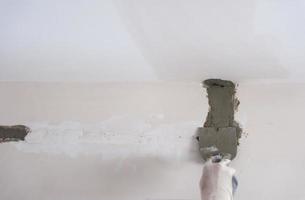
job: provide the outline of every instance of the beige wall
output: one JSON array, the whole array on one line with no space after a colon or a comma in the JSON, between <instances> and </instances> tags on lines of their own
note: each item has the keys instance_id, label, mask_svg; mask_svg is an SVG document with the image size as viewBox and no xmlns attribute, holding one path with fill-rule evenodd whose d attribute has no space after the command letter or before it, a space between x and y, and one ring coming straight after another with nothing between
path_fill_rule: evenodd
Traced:
<instances>
[{"instance_id":1,"label":"beige wall","mask_svg":"<svg viewBox=\"0 0 305 200\"><path fill-rule=\"evenodd\" d=\"M0 199L24 200L61 199L70 200L91 199L131 199L199 199L198 183L202 164L195 145L193 136L197 126L201 126L208 108L204 90L198 83L166 83L47 83L1 82L0 86L1 98L0 110L1 114L0 119L1 124L25 124L31 126L33 132L26 138L26 142L0 144ZM305 163L304 153L305 130L303 123L305 107L305 84L265 83L245 83L239 85L238 94L241 104L237 116L247 133L242 139L238 155L232 164L237 170L240 186L237 193L237 200L275 199L280 200L289 199L300 200L305 198L304 186L305 174L303 170Z\"/></svg>"}]
</instances>

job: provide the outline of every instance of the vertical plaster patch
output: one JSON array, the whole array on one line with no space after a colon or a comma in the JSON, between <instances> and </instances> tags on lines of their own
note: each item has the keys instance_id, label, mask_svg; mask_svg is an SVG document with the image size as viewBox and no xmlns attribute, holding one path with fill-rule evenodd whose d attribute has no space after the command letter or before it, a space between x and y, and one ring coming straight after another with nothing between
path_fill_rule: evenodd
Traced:
<instances>
[{"instance_id":1,"label":"vertical plaster patch","mask_svg":"<svg viewBox=\"0 0 305 200\"><path fill-rule=\"evenodd\" d=\"M237 108L239 104L238 100L235 96L236 91L236 87L234 83L230 81L218 79L208 79L203 82L204 86L207 90L210 108L203 128L198 128L199 134L199 143L201 155L206 159L211 156L215 154L220 154L223 156L227 156L229 155L232 160L236 156L237 150L238 140L241 136L242 130L239 125L234 119L234 113Z\"/></svg>"}]
</instances>

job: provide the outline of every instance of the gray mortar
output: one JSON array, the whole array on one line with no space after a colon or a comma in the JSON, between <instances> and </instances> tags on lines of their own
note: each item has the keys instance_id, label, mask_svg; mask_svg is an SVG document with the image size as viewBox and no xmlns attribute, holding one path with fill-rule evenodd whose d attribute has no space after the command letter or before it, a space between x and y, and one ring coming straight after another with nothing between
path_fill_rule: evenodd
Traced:
<instances>
[{"instance_id":1,"label":"gray mortar","mask_svg":"<svg viewBox=\"0 0 305 200\"><path fill-rule=\"evenodd\" d=\"M237 150L238 141L241 136L242 130L239 125L234 119L234 113L238 106L239 102L235 96L236 91L236 87L234 83L230 81L218 79L208 79L203 82L204 86L207 90L210 108L204 124L204 128L198 128L200 152L205 160L213 154L221 154L222 156L229 155L232 160L236 156ZM215 148L212 152L211 147ZM209 149L210 152L205 151Z\"/></svg>"},{"instance_id":2,"label":"gray mortar","mask_svg":"<svg viewBox=\"0 0 305 200\"><path fill-rule=\"evenodd\" d=\"M15 141L25 140L25 136L30 132L30 128L26 127L28 126L20 125L17 125L13 126L0 126L0 142L4 142Z\"/></svg>"}]
</instances>

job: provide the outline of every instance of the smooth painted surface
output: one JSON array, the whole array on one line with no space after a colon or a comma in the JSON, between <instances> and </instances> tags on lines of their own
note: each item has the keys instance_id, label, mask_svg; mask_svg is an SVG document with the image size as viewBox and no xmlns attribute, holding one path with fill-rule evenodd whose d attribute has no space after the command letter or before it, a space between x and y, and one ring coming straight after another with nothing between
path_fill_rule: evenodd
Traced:
<instances>
[{"instance_id":1,"label":"smooth painted surface","mask_svg":"<svg viewBox=\"0 0 305 200\"><path fill-rule=\"evenodd\" d=\"M7 124L28 123L34 127L34 133L26 143L8 143L0 144L0 199L17 200L21 198L27 200L55 199L76 200L86 199L90 200L107 199L114 200L125 199L129 200L166 199L200 199L199 182L202 166L192 143L192 136L198 125L203 123L207 112L207 100L203 89L199 84L179 83L164 83L118 84L40 83L1 83L0 121ZM303 120L305 116L305 84L249 83L239 85L237 95L241 102L237 115L247 134L243 136L237 157L231 165L237 170L239 182L236 200L276 199L281 200L291 199L304 200L305 160L303 155L304 149L305 131Z\"/></svg>"},{"instance_id":2,"label":"smooth painted surface","mask_svg":"<svg viewBox=\"0 0 305 200\"><path fill-rule=\"evenodd\" d=\"M260 79L274 79L304 82L305 46L304 28L303 23L305 19L304 9L305 4L303 0L286 1L282 0L238 0L233 2L222 0L218 1L198 0L181 1L163 0L91 0L83 1L61 0L50 0L40 1L34 0L22 1L0 0L0 71L0 80L23 81L138 81L155 80L176 80L201 81L207 78L223 78L240 82L245 80Z\"/></svg>"}]
</instances>

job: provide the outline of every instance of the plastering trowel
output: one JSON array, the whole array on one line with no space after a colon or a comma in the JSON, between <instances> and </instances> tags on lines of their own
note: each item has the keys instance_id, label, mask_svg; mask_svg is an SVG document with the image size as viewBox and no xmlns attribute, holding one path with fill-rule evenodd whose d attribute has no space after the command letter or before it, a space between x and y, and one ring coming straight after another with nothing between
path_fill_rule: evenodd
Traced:
<instances>
[{"instance_id":1,"label":"plastering trowel","mask_svg":"<svg viewBox=\"0 0 305 200\"><path fill-rule=\"evenodd\" d=\"M235 84L230 81L218 79L208 79L203 82L203 85L207 90L210 108L203 127L198 128L197 134L198 134L199 147L200 153L204 160L214 156L218 156L222 158L226 158L232 160L236 157L237 152L238 140L241 136L242 131L238 123L234 119L234 112L239 104L239 101L235 97Z\"/></svg>"}]
</instances>

